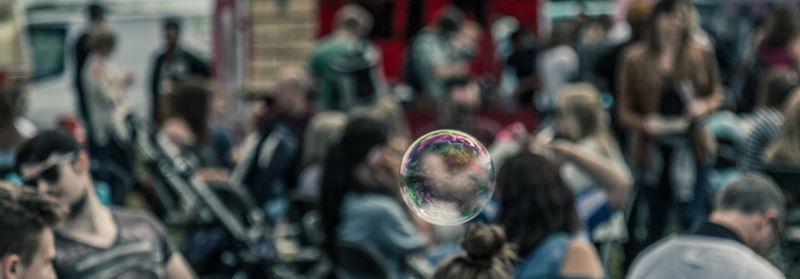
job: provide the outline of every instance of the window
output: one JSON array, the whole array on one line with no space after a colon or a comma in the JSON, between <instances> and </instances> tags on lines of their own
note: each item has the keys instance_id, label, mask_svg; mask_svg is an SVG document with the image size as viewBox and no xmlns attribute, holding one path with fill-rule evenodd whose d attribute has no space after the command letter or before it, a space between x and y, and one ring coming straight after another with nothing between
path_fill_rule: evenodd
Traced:
<instances>
[{"instance_id":1,"label":"window","mask_svg":"<svg viewBox=\"0 0 800 279\"><path fill-rule=\"evenodd\" d=\"M56 25L48 24L46 25L32 25L28 27L28 33L30 42L33 74L32 76L33 80L39 80L60 75L65 69L65 62L66 28L64 25Z\"/></svg>"}]
</instances>

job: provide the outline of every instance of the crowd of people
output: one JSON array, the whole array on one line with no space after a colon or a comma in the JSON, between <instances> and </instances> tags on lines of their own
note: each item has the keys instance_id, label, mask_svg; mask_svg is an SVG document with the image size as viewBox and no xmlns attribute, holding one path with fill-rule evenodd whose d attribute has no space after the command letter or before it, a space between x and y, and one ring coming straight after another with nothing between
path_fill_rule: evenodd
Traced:
<instances>
[{"instance_id":1,"label":"crowd of people","mask_svg":"<svg viewBox=\"0 0 800 279\"><path fill-rule=\"evenodd\" d=\"M754 28L735 71L721 66L718 42L701 27L697 7L686 0L635 0L627 8L628 39L612 39L610 18L580 15L558 22L538 37L521 26L500 39L497 57L507 77L473 73L470 67L489 28L456 5L447 7L407 42L403 82L414 94L402 97L383 74L380 50L368 37L374 21L368 10L356 4L343 5L334 16L334 30L315 44L304 67L286 66L268 79L271 87L242 94L243 112L231 112L206 62L180 44L181 19L170 17L163 21L164 46L153 58L147 126L180 158L190 163L190 174L205 183L245 190L272 229L301 224L305 234L322 234L318 241L303 241L318 247L332 267L324 276L471 278L798 278L800 274L800 236L792 233L797 225L795 183L800 182L800 22L793 4L778 4ZM0 229L0 278L192 278L223 270L230 258L207 258L227 243L208 244L191 226L180 228L184 236L176 238L155 185L162 182L143 163L131 129L132 114L125 97L134 75L117 69L110 59L117 41L100 5L89 6L87 30L74 45L76 108L85 130L37 129L24 119L24 77L7 77L0 88L0 180ZM467 225L447 226L430 225L413 214L400 197L398 173L404 152L419 132L453 128L471 134L490 151L497 173L496 192L483 212ZM499 123L481 112L490 107L531 107L541 120L533 131L519 123ZM431 122L410 128L407 112L423 109L436 116ZM368 255L379 269L344 255L355 249ZM511 77L514 87L505 95L498 81ZM732 77L740 77L747 82L733 95ZM222 121L233 113L241 115L238 123ZM319 222L306 226L307 216L319 216Z\"/></svg>"}]
</instances>

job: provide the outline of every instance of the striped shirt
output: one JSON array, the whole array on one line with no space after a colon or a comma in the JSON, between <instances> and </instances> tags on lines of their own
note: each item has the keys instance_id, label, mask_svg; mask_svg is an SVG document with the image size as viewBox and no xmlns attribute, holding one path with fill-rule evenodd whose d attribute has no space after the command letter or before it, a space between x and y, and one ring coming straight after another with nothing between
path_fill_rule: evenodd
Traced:
<instances>
[{"instance_id":1,"label":"striped shirt","mask_svg":"<svg viewBox=\"0 0 800 279\"><path fill-rule=\"evenodd\" d=\"M776 108L758 108L753 112L752 117L753 128L751 132L747 137L745 145L744 155L739 159L738 166L742 171L758 171L763 170L765 166L764 161L764 152L773 141L780 135L784 121L783 115Z\"/></svg>"},{"instance_id":2,"label":"striped shirt","mask_svg":"<svg viewBox=\"0 0 800 279\"><path fill-rule=\"evenodd\" d=\"M137 278L135 279L163 278L167 262L172 254L173 250L161 225L152 217L123 209L111 208L112 215L119 228L117 237L113 245L107 248L97 247L87 244L56 231L55 235L56 257L54 261L54 267L59 278L102 279L112 278L117 279Z\"/></svg>"}]
</instances>

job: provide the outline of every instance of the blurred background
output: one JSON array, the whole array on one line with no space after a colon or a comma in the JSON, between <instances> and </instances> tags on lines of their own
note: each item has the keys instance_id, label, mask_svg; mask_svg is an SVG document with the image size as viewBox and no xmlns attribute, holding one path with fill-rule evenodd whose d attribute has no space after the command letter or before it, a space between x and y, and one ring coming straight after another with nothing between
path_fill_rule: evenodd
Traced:
<instances>
[{"instance_id":1,"label":"blurred background","mask_svg":"<svg viewBox=\"0 0 800 279\"><path fill-rule=\"evenodd\" d=\"M632 68L627 62L629 48L657 52L670 27L657 26L651 12L655 0L7 0L0 0L0 88L9 95L9 113L0 114L0 137L19 133L21 140L0 147L9 154L39 131L55 128L68 130L90 152L97 195L104 204L152 212L167 226L171 239L201 278L288 278L429 277L442 259L464 250L457 245L467 226L433 226L414 217L396 193L400 155L414 139L439 128L458 129L474 136L491 152L498 173L507 159L522 167L526 161L515 156L540 147L558 155L553 161L575 199L582 233L590 240L607 277L623 278L637 253L667 234L685 232L709 215L716 191L748 170L768 173L785 186L798 181L800 158L783 161L792 168L768 168L764 150L782 131L784 107L794 94L800 69L800 46L796 1L693 0L675 26L686 35L679 38L700 54L675 57L676 68L690 72L689 97L680 96L675 114L688 117L671 123L645 124L644 113L666 114L670 109L638 98L656 90L683 93L680 80L654 78L676 86L647 88L652 68ZM351 192L387 195L414 236L394 243L414 243L415 260L404 261L400 273L392 260L375 259L374 252L351 242L331 244L339 221L344 195ZM612 169L576 182L574 172L591 173L580 161L578 153L599 154ZM767 257L791 278L799 278L798 253L775 250ZM476 221L498 223L501 209L519 211L495 196ZM0 178L22 182L10 156L0 162ZM795 249L800 238L794 218L782 236ZM380 189L362 188L363 164L377 167L364 171ZM706 130L710 144L699 148L696 129ZM378 121L384 131L371 131L371 123L353 123L362 117ZM670 161L674 149L651 149L653 144L688 151ZM771 135L752 149L748 143L762 132ZM678 135L678 144L659 142L661 134ZM659 173L651 174L644 160L658 161ZM535 141L570 143L532 147ZM780 122L778 126L763 126L764 117ZM646 157L652 151L666 156ZM535 203L534 198L514 204ZM519 171L508 182L527 172Z\"/></svg>"}]
</instances>

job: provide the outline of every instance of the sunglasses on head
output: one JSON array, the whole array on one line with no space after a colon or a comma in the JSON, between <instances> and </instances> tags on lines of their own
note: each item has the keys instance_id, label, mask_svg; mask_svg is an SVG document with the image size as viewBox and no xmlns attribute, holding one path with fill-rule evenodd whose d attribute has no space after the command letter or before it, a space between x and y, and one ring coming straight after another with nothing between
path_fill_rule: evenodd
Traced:
<instances>
[{"instance_id":1,"label":"sunglasses on head","mask_svg":"<svg viewBox=\"0 0 800 279\"><path fill-rule=\"evenodd\" d=\"M43 171L40 172L35 176L24 180L24 186L36 187L39 181L43 180L49 184L53 184L57 183L60 177L60 166L65 163L72 162L76 159L75 153L70 153L58 156L59 158L45 167Z\"/></svg>"}]
</instances>

